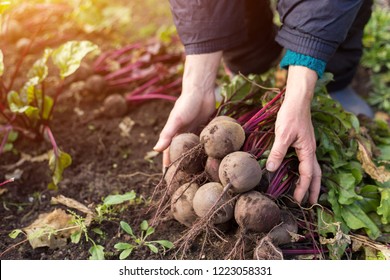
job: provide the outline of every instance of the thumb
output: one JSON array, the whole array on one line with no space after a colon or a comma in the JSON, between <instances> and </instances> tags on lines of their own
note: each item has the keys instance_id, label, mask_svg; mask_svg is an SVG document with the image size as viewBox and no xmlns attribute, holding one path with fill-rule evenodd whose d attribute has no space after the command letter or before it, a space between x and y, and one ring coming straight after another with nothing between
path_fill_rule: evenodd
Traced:
<instances>
[{"instance_id":1,"label":"thumb","mask_svg":"<svg viewBox=\"0 0 390 280\"><path fill-rule=\"evenodd\" d=\"M158 152L162 152L169 147L170 144L172 139L176 134L176 130L165 127L160 134L159 138L156 144L153 149L154 150Z\"/></svg>"},{"instance_id":2,"label":"thumb","mask_svg":"<svg viewBox=\"0 0 390 280\"><path fill-rule=\"evenodd\" d=\"M157 151L158 152L162 152L167 148L168 148L172 140L172 139L177 133L180 127L181 126L177 124L180 123L175 116L174 116L172 112L171 114L168 119L168 120L160 134L158 141L154 147L153 150Z\"/></svg>"},{"instance_id":3,"label":"thumb","mask_svg":"<svg viewBox=\"0 0 390 280\"><path fill-rule=\"evenodd\" d=\"M266 169L270 172L272 172L276 171L279 167L285 156L289 147L284 141L284 143L276 136L275 140L273 145L269 156L268 157L266 165Z\"/></svg>"}]
</instances>

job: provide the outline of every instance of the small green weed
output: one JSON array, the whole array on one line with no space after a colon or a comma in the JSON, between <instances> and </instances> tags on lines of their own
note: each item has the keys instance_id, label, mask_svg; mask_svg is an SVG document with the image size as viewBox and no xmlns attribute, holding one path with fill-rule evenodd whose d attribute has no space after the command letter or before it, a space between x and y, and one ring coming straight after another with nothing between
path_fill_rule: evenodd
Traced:
<instances>
[{"instance_id":1,"label":"small green weed","mask_svg":"<svg viewBox=\"0 0 390 280\"><path fill-rule=\"evenodd\" d=\"M166 249L170 249L173 247L173 243L169 241L165 240L148 241L147 238L155 232L154 228L150 226L145 219L140 226L141 232L141 236L136 236L133 232L131 226L127 223L123 221L120 222L120 226L126 233L130 235L132 242L130 243L119 242L114 245L114 248L118 250L118 251L122 251L119 257L121 260L125 259L135 250L139 248L144 246L148 247L150 251L154 253L158 253L159 251L158 244L162 249L165 255Z\"/></svg>"}]
</instances>

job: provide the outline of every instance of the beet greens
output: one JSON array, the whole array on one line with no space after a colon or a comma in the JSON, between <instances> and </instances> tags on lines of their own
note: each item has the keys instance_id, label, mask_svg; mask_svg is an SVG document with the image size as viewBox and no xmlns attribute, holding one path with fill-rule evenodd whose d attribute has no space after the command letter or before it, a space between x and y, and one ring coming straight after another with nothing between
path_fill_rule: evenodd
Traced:
<instances>
[{"instance_id":1,"label":"beet greens","mask_svg":"<svg viewBox=\"0 0 390 280\"><path fill-rule=\"evenodd\" d=\"M52 172L52 181L48 187L56 190L58 182L62 179L63 170L71 164L71 159L70 155L62 151L57 144L50 127L50 123L53 117L53 113L59 96L63 91L65 78L73 74L79 67L82 59L88 54L98 49L97 46L88 41L70 41L54 49L45 49L42 57L35 62L28 73L27 80L19 90L10 90L19 71L19 67L16 67L14 72L7 78L9 82L7 85L3 76L4 72L8 77L8 72L4 70L4 64L1 55L0 64L0 103L0 112L6 124L0 124L0 135L2 136L0 144L0 154L12 148L12 143L16 138L20 134L33 140L43 140L46 136L53 148L49 153L49 166ZM46 86L46 79L49 73L48 59L59 69L59 84L53 94L48 94ZM22 56L20 62L26 57Z\"/></svg>"}]
</instances>

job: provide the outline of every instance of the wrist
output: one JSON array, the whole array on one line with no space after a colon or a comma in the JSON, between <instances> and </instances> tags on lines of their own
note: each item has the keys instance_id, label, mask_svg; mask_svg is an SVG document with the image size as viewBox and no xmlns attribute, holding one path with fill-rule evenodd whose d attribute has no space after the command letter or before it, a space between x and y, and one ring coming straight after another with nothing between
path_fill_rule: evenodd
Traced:
<instances>
[{"instance_id":1,"label":"wrist","mask_svg":"<svg viewBox=\"0 0 390 280\"><path fill-rule=\"evenodd\" d=\"M297 105L305 105L310 107L311 101L313 97L314 93L315 86L318 78L316 71L315 71L304 66L290 65L288 71L287 85L285 97L285 102L291 102Z\"/></svg>"},{"instance_id":2,"label":"wrist","mask_svg":"<svg viewBox=\"0 0 390 280\"><path fill-rule=\"evenodd\" d=\"M183 88L182 93L214 94L215 83L218 69L221 61L222 55L222 51L217 52L205 54L187 55L186 58L183 77Z\"/></svg>"}]
</instances>

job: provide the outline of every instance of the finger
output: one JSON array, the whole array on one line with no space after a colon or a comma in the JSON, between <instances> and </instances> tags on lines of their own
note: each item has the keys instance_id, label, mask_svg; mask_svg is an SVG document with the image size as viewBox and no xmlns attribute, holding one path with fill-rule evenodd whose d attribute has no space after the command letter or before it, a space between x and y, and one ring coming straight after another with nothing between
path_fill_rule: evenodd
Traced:
<instances>
[{"instance_id":1,"label":"finger","mask_svg":"<svg viewBox=\"0 0 390 280\"><path fill-rule=\"evenodd\" d=\"M267 160L266 168L269 172L273 172L277 170L279 167L286 154L289 147L291 143L287 143L286 141L282 141L280 137L276 136L273 146L272 146L270 154Z\"/></svg>"},{"instance_id":2,"label":"finger","mask_svg":"<svg viewBox=\"0 0 390 280\"><path fill-rule=\"evenodd\" d=\"M181 123L180 118L176 117L174 111L172 111L168 119L168 120L160 134L158 141L154 147L153 150L160 152L162 152L169 147L170 144L172 139L177 133L180 127L181 127Z\"/></svg>"},{"instance_id":3,"label":"finger","mask_svg":"<svg viewBox=\"0 0 390 280\"><path fill-rule=\"evenodd\" d=\"M309 150L301 151L303 150L296 149L297 155L300 162L299 165L299 174L300 174L298 182L294 192L294 196L295 200L299 203L301 203L312 182L313 176L313 168L315 155Z\"/></svg>"},{"instance_id":4,"label":"finger","mask_svg":"<svg viewBox=\"0 0 390 280\"><path fill-rule=\"evenodd\" d=\"M321 181L322 172L319 164L316 157L315 156L313 174L313 178L310 187L309 203L313 204L317 203L318 198L320 193Z\"/></svg>"}]
</instances>

